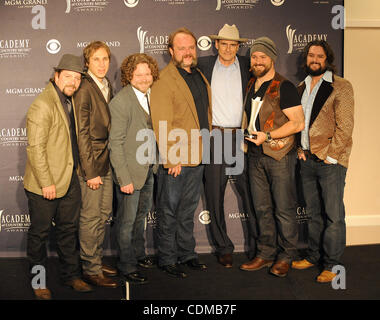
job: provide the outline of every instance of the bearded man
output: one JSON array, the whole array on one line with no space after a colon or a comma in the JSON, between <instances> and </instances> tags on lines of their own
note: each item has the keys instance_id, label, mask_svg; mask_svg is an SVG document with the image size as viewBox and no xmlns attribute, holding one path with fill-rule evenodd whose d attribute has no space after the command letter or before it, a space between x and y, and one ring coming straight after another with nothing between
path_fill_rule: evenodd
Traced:
<instances>
[{"instance_id":1,"label":"bearded man","mask_svg":"<svg viewBox=\"0 0 380 320\"><path fill-rule=\"evenodd\" d=\"M286 276L292 261L297 255L298 228L296 220L296 209L297 205L295 173L296 160L296 151L295 134L303 130L304 126L304 116L297 90L291 82L275 71L275 64L277 57L277 49L275 43L267 37L261 37L254 41L250 50L253 76L249 82L245 99L245 112L243 118L242 128L247 129L252 138L245 138L248 142L248 170L253 202L257 218L259 231L256 257L250 261L241 265L240 269L246 271L255 271L265 267L270 267L270 273L281 278Z\"/></svg>"}]
</instances>

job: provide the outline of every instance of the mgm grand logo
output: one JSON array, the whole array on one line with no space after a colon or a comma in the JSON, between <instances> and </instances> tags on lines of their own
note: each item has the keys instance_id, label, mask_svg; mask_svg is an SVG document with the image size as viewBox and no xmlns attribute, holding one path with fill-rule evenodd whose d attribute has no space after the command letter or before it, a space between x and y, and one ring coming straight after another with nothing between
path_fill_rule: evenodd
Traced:
<instances>
[{"instance_id":1,"label":"mgm grand logo","mask_svg":"<svg viewBox=\"0 0 380 320\"><path fill-rule=\"evenodd\" d=\"M66 0L66 9L65 13L70 13L72 9L77 12L99 12L103 11L105 7L109 4L109 1L103 0Z\"/></svg>"},{"instance_id":2,"label":"mgm grand logo","mask_svg":"<svg viewBox=\"0 0 380 320\"><path fill-rule=\"evenodd\" d=\"M12 6L20 8L29 8L33 7L37 5L46 5L48 4L48 0L5 0L4 3L5 6Z\"/></svg>"},{"instance_id":3,"label":"mgm grand logo","mask_svg":"<svg viewBox=\"0 0 380 320\"><path fill-rule=\"evenodd\" d=\"M231 9L250 9L257 5L260 0L217 0L217 5L215 10L218 11L222 9L222 8Z\"/></svg>"},{"instance_id":4,"label":"mgm grand logo","mask_svg":"<svg viewBox=\"0 0 380 320\"><path fill-rule=\"evenodd\" d=\"M186 3L193 2L197 2L201 0L154 0L154 2L165 3L171 5L184 5Z\"/></svg>"},{"instance_id":5,"label":"mgm grand logo","mask_svg":"<svg viewBox=\"0 0 380 320\"><path fill-rule=\"evenodd\" d=\"M3 211L5 210L0 210L0 232L4 231L7 232L25 232L29 229L30 223L30 218L29 214L7 214Z\"/></svg>"},{"instance_id":6,"label":"mgm grand logo","mask_svg":"<svg viewBox=\"0 0 380 320\"><path fill-rule=\"evenodd\" d=\"M169 35L152 35L148 34L148 31L144 31L140 25L137 30L137 38L139 42L140 48L140 53L158 54L162 54L162 55L167 53L167 48L169 39Z\"/></svg>"}]
</instances>

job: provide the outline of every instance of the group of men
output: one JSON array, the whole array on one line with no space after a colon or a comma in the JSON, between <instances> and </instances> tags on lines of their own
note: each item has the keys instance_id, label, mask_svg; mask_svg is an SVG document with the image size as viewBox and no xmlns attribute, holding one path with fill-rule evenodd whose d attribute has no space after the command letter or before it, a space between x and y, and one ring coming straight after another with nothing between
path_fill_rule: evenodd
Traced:
<instances>
[{"instance_id":1,"label":"group of men","mask_svg":"<svg viewBox=\"0 0 380 320\"><path fill-rule=\"evenodd\" d=\"M274 70L278 53L275 43L265 36L253 41L249 51L249 57L238 55L239 45L249 39L241 38L235 25L225 24L217 35L212 35L218 55L197 58L196 38L188 28L179 28L169 36L168 50L172 61L159 73L157 62L146 54L134 54L125 58L121 66L122 89L114 96L107 76L111 55L108 45L100 41L91 42L84 50L84 70L79 57L65 54L55 69L54 77L32 104L27 114L27 162L24 180L31 220L27 241L27 253L31 268L36 265L46 266L46 242L54 219L62 282L81 292L93 291L91 285L116 288L118 284L114 277L120 272L128 282L147 283L147 278L139 269L152 267L156 264L170 276L181 278L188 276L185 267L201 271L208 269L195 252L194 214L200 198L203 180L207 209L210 213L210 236L219 263L227 268L232 268L234 245L227 233L224 208L224 194L229 178L233 179L248 220L248 261L240 266L241 271L254 271L268 266L271 274L281 277L286 276L290 268L303 269L322 263L323 271L317 278L317 282L329 282L335 277L332 266L340 264L345 244L345 216L343 200L345 177L352 143L353 115L353 93L351 84L335 74L333 53L326 41L312 41L305 49L303 59L307 78L297 87ZM300 261L297 249L298 236L296 218L297 196L295 180L297 157L300 161L302 186L307 211L310 217L307 256ZM105 224L112 212L114 192L117 202L115 229L118 252L117 269L102 263ZM152 207L155 176L157 181L155 208L157 220L157 262L145 254L144 221ZM33 288L37 299L51 299L51 293L48 288Z\"/></svg>"}]
</instances>

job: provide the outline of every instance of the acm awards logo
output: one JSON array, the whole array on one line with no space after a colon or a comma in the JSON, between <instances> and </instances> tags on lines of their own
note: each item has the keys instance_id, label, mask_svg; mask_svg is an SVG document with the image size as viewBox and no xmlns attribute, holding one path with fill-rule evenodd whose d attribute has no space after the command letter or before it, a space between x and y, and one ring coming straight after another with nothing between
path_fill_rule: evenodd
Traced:
<instances>
[{"instance_id":1,"label":"acm awards logo","mask_svg":"<svg viewBox=\"0 0 380 320\"><path fill-rule=\"evenodd\" d=\"M2 128L0 131L0 147L3 146L26 146L27 144L27 135L26 128Z\"/></svg>"},{"instance_id":2,"label":"acm awards logo","mask_svg":"<svg viewBox=\"0 0 380 320\"><path fill-rule=\"evenodd\" d=\"M251 9L258 4L260 0L217 0L217 5L215 10L218 11L222 9L222 7L223 7L227 9ZM273 4L273 2L277 2L279 1L273 0L271 0ZM282 0L283 3L284 0Z\"/></svg>"},{"instance_id":3,"label":"acm awards logo","mask_svg":"<svg viewBox=\"0 0 380 320\"><path fill-rule=\"evenodd\" d=\"M156 215L156 211L150 211L147 216L145 220L145 228L146 230L146 225L148 224L152 226L154 229L156 226L157 220Z\"/></svg>"},{"instance_id":4,"label":"acm awards logo","mask_svg":"<svg viewBox=\"0 0 380 320\"><path fill-rule=\"evenodd\" d=\"M292 30L291 25L288 25L285 30L288 41L289 46L287 54L297 53L301 52L304 49L308 42L316 40L323 40L327 41L327 34L321 34L323 33L318 34L314 33L296 33L297 29L293 29Z\"/></svg>"},{"instance_id":5,"label":"acm awards logo","mask_svg":"<svg viewBox=\"0 0 380 320\"><path fill-rule=\"evenodd\" d=\"M109 3L109 1L103 0L66 0L66 9L65 13L70 13L72 9L77 12L100 12L104 10L107 6ZM123 2L132 2L127 0Z\"/></svg>"},{"instance_id":6,"label":"acm awards logo","mask_svg":"<svg viewBox=\"0 0 380 320\"><path fill-rule=\"evenodd\" d=\"M144 31L140 25L137 30L137 38L139 42L140 48L140 53L161 54L167 54L167 48L169 39L169 35L148 35L148 31Z\"/></svg>"},{"instance_id":7,"label":"acm awards logo","mask_svg":"<svg viewBox=\"0 0 380 320\"><path fill-rule=\"evenodd\" d=\"M5 40L1 39L0 42L0 59L9 58L24 58L28 57L31 51L31 43L30 39L11 39Z\"/></svg>"},{"instance_id":8,"label":"acm awards logo","mask_svg":"<svg viewBox=\"0 0 380 320\"><path fill-rule=\"evenodd\" d=\"M30 215L28 214L5 214L4 210L0 210L0 232L4 231L7 232L27 232L30 226Z\"/></svg>"}]
</instances>

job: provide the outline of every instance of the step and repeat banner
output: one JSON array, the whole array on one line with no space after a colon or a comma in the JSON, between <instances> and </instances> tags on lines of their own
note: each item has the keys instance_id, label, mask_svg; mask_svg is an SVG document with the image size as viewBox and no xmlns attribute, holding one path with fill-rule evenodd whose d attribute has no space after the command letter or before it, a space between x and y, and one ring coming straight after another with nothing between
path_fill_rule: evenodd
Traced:
<instances>
[{"instance_id":1,"label":"step and repeat banner","mask_svg":"<svg viewBox=\"0 0 380 320\"><path fill-rule=\"evenodd\" d=\"M23 185L27 140L25 124L27 110L34 99L42 92L62 55L66 53L81 55L84 47L93 40L104 40L111 49L111 64L108 76L116 94L121 88L119 67L124 58L132 53L141 52L154 56L162 69L170 59L167 51L168 35L177 28L185 26L197 36L198 56L217 54L209 35L218 33L225 23L237 25L241 36L251 40L241 46L239 54L245 55L254 39L263 35L273 39L277 46L279 53L275 69L296 84L305 77L300 68L300 53L309 40L324 39L330 43L336 55L336 65L341 76L343 59L343 30L344 16L343 1L285 0L1 0L0 7L0 237L0 256L25 256L26 236L30 221ZM246 219L232 178L226 189L225 207L228 232L238 251L244 251L246 230ZM204 210L204 197L202 197L194 217L197 252L212 252L209 240L209 232L207 226L210 222L208 212ZM149 252L153 252L155 245L155 212L151 211L146 221L147 245ZM112 219L110 219L105 246L108 252L114 252L112 232ZM301 238L304 231L304 222L308 219L301 205L295 214L300 224Z\"/></svg>"}]
</instances>

